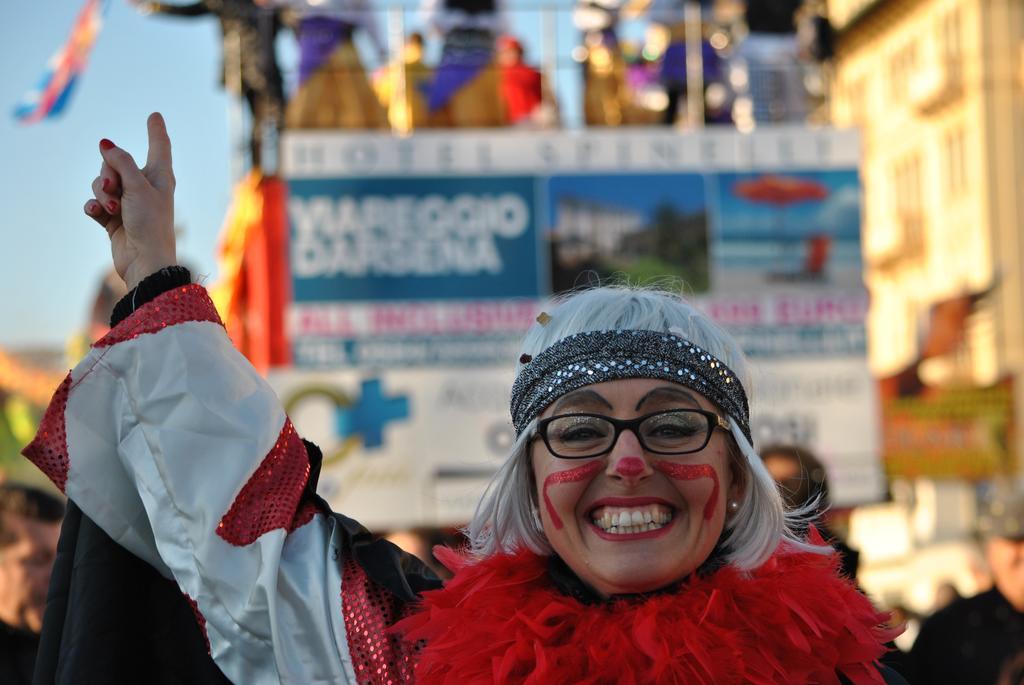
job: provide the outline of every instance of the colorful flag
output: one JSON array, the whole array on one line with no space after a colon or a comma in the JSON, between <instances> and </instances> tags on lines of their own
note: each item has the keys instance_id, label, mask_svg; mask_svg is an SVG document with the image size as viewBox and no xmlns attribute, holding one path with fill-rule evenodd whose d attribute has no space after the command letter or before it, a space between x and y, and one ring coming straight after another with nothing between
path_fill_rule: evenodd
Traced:
<instances>
[{"instance_id":1,"label":"colorful flag","mask_svg":"<svg viewBox=\"0 0 1024 685\"><path fill-rule=\"evenodd\" d=\"M220 280L210 288L210 293L232 341L257 369L264 372L273 367L290 364L290 346L287 338L284 314L290 298L290 277L288 267L287 185L278 177L264 177L257 171L251 171L247 177L236 186L233 202L225 222L218 251Z\"/></svg>"},{"instance_id":2,"label":"colorful flag","mask_svg":"<svg viewBox=\"0 0 1024 685\"><path fill-rule=\"evenodd\" d=\"M14 115L21 123L30 124L61 113L67 104L78 78L85 69L89 54L102 26L102 19L110 0L87 0L79 13L68 40L50 59L47 70L36 89L25 95L15 108Z\"/></svg>"}]
</instances>

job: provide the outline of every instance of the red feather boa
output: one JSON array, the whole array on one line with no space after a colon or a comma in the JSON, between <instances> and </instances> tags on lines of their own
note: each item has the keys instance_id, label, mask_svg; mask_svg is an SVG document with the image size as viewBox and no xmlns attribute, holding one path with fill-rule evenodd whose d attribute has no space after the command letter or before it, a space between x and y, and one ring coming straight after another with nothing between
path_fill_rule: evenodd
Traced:
<instances>
[{"instance_id":1,"label":"red feather boa","mask_svg":"<svg viewBox=\"0 0 1024 685\"><path fill-rule=\"evenodd\" d=\"M892 634L879 626L886 620L850 582L837 576L835 557L799 552L780 552L747 576L727 566L708 577L690 580L677 592L587 606L559 592L548 579L545 559L529 553L496 556L474 564L446 549L442 561L457 573L442 589L423 594L422 609L393 627L408 641L425 641L416 666L417 684L471 685L487 683L614 685L663 684L747 685L839 684L838 672L857 685L884 684L875 666Z\"/></svg>"}]
</instances>

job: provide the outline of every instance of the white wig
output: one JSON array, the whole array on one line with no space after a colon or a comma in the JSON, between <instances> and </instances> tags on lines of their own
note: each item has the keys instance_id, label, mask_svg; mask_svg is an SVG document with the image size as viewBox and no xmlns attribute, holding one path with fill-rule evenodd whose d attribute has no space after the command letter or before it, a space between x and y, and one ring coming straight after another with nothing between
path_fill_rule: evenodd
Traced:
<instances>
[{"instance_id":1,"label":"white wig","mask_svg":"<svg viewBox=\"0 0 1024 685\"><path fill-rule=\"evenodd\" d=\"M583 290L555 299L548 323L533 325L524 338L521 353L533 357L560 340L577 333L607 330L648 330L678 334L715 356L729 367L750 394L750 376L744 354L734 339L677 294L661 289L626 286L607 286ZM828 553L830 548L805 543L793 532L805 518L805 511L787 513L777 487L748 439L738 427L736 418L730 416L733 464L742 474L743 491L738 510L728 517L719 543L726 562L744 571L758 567L784 542L803 550ZM530 440L535 428L535 418L513 443L511 453L488 486L467 529L471 552L478 558L525 548L539 554L551 554L536 506L536 492L529 451ZM523 363L515 368L518 375Z\"/></svg>"}]
</instances>

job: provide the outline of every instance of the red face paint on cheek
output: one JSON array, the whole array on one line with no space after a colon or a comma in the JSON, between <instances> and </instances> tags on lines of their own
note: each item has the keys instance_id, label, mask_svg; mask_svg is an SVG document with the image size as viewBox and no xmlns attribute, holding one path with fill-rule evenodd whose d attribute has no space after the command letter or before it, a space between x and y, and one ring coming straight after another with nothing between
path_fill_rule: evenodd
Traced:
<instances>
[{"instance_id":1,"label":"red face paint on cheek","mask_svg":"<svg viewBox=\"0 0 1024 685\"><path fill-rule=\"evenodd\" d=\"M673 479L686 481L697 480L701 478L711 478L713 485L711 493L705 505L703 515L705 520L709 520L713 517L720 489L717 473L709 464L681 464L664 461L655 461L652 466Z\"/></svg>"},{"instance_id":2,"label":"red face paint on cheek","mask_svg":"<svg viewBox=\"0 0 1024 685\"><path fill-rule=\"evenodd\" d=\"M553 525L560 531L563 527L563 523L550 499L548 491L551 486L559 484L584 481L592 477L603 468L601 460L595 460L576 468L552 473L545 478L543 486L543 499Z\"/></svg>"}]
</instances>

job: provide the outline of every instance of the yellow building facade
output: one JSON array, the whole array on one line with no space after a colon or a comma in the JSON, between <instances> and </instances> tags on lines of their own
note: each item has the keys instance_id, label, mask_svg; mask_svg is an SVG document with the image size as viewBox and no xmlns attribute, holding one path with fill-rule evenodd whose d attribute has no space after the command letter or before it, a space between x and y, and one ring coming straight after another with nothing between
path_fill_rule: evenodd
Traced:
<instances>
[{"instance_id":1,"label":"yellow building facade","mask_svg":"<svg viewBox=\"0 0 1024 685\"><path fill-rule=\"evenodd\" d=\"M857 127L862 131L863 154L865 279L872 297L869 321L869 352L872 369L879 378L893 375L920 359L935 304L960 297L977 298L955 350L923 362L918 372L929 385L961 384L984 386L1007 377L1015 377L1017 426L1024 426L1024 348L1024 76L1024 0L830 0L829 16L838 34L831 116L835 125Z\"/></svg>"},{"instance_id":2,"label":"yellow building facade","mask_svg":"<svg viewBox=\"0 0 1024 685\"><path fill-rule=\"evenodd\" d=\"M869 358L873 373L880 379L898 379L892 386L920 381L930 388L987 388L1010 378L1014 431L987 429L1009 464L1024 464L1024 144L1024 0L828 0L829 19L838 33L829 112L833 125L859 128L862 134L863 234L865 281L872 297L868 324ZM892 481L893 501L858 509L851 520L851 543L862 550L860 583L883 604L903 603L928 613L940 583L951 582L965 595L985 587L984 565L972 540L978 491L967 476L956 478L943 477L914 477ZM909 449L926 470L939 460L930 450L920 448L931 438L937 454L948 437L927 436ZM888 437L882 453L890 460L894 448Z\"/></svg>"}]
</instances>

